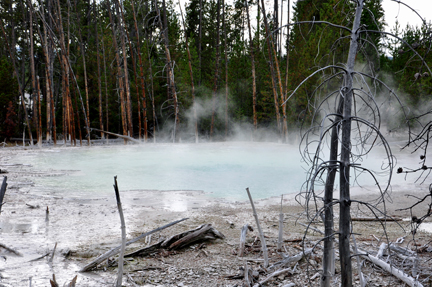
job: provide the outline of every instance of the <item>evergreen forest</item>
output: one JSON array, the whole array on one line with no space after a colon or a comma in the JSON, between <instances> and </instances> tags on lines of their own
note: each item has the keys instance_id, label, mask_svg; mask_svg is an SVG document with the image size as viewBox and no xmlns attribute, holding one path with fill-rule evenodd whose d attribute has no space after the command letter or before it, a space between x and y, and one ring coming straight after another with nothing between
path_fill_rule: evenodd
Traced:
<instances>
[{"instance_id":1,"label":"evergreen forest","mask_svg":"<svg viewBox=\"0 0 432 287\"><path fill-rule=\"evenodd\" d=\"M328 84L324 87L326 72L313 73L325 66L346 62L350 40L348 32L341 27L351 27L355 10L352 1L273 0L232 0L190 0L185 3L169 0L69 0L2 0L0 4L0 139L7 141L25 139L31 142L67 143L71 145L81 145L92 140L120 136L126 140L188 142L226 140L239 131L250 134L253 140L265 140L262 131L270 132L281 142L289 141L294 131L311 122L314 111L317 86L324 95L333 88ZM414 54L419 53L431 66L431 24L424 21L422 26L390 27L398 39L387 37L385 33L370 33L366 31L384 31L386 25L381 0L371 0L366 2L362 17L361 34L356 64L377 78L392 79L394 91L402 94L412 110L422 107L430 96L432 87L425 65ZM307 78L306 82L296 89Z\"/></svg>"}]
</instances>

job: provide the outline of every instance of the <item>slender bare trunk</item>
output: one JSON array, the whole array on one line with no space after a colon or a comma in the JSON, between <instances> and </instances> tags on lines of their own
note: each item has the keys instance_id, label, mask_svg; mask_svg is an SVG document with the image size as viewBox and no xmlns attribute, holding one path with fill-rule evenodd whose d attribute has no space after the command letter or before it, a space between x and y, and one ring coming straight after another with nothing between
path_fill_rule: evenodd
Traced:
<instances>
[{"instance_id":1,"label":"slender bare trunk","mask_svg":"<svg viewBox=\"0 0 432 287\"><path fill-rule=\"evenodd\" d=\"M228 60L227 39L226 25L225 16L225 12L226 14L225 7L225 2L224 0L222 1L223 9L223 21L222 19L223 25L224 41L225 61L225 139L229 138L228 137L228 113L229 101L228 96L229 92L228 85Z\"/></svg>"},{"instance_id":2,"label":"slender bare trunk","mask_svg":"<svg viewBox=\"0 0 432 287\"><path fill-rule=\"evenodd\" d=\"M202 76L202 29L203 7L202 0L200 0L200 4L199 19L199 36L198 49L199 67L199 76L198 85L201 86Z\"/></svg>"},{"instance_id":3,"label":"slender bare trunk","mask_svg":"<svg viewBox=\"0 0 432 287\"><path fill-rule=\"evenodd\" d=\"M33 14L30 7L29 8L29 20L30 52L30 68L32 83L32 91L31 98L33 101L33 113L34 111L33 123L36 129L37 133L37 137L38 141L39 141L40 135L39 137L38 121L38 115L36 107L36 93L37 93L35 69L34 56L34 50L33 29ZM33 145L32 141L30 145ZM29 5L31 6L31 2ZM39 142L38 143L39 146Z\"/></svg>"},{"instance_id":4,"label":"slender bare trunk","mask_svg":"<svg viewBox=\"0 0 432 287\"><path fill-rule=\"evenodd\" d=\"M169 48L168 31L167 33L168 26L163 27L161 15L158 6L157 0L155 0L155 6L157 14L159 21L160 28L162 32L164 40L165 53L166 59L166 63L168 75L168 83L174 102L174 117L175 115L173 134L173 141L177 143L178 135L177 130L179 126L179 113L178 100L176 91L175 87L174 74L172 62Z\"/></svg>"},{"instance_id":5,"label":"slender bare trunk","mask_svg":"<svg viewBox=\"0 0 432 287\"><path fill-rule=\"evenodd\" d=\"M144 141L146 142L148 138L148 126L147 111L146 94L145 89L144 70L141 52L141 44L140 40L138 27L135 10L134 5L134 1L131 1L133 14L136 33L137 41L137 52L139 61L140 73L140 81L142 94L142 98L143 120ZM139 116L139 120L140 124L139 123L140 131L140 138L141 136L141 117ZM138 106L139 104L139 99L138 101ZM140 116L140 111L139 109L139 114Z\"/></svg>"},{"instance_id":6,"label":"slender bare trunk","mask_svg":"<svg viewBox=\"0 0 432 287\"><path fill-rule=\"evenodd\" d=\"M98 22L98 18L96 6L96 1L94 0L93 3L93 8L95 12L96 17L95 26L96 47L97 69L98 78L97 80L98 84L98 88L99 110L99 126L101 131L105 130L104 129L103 118L103 110L102 105L103 107L102 92L102 85L100 61L99 44ZM102 131L101 134L101 139L104 139L105 135ZM103 33L102 36L103 38Z\"/></svg>"},{"instance_id":7,"label":"slender bare trunk","mask_svg":"<svg viewBox=\"0 0 432 287\"><path fill-rule=\"evenodd\" d=\"M340 165L340 206L339 229L339 249L341 268L341 280L342 286L352 287L352 271L350 247L351 228L350 209L351 202L350 193L350 168L351 164L350 160L351 150L351 116L353 92L353 75L355 60L357 53L360 22L364 1L360 0L357 4L356 12L352 30L350 46L347 63L347 70L344 81L344 90L343 94L344 98L342 130Z\"/></svg>"},{"instance_id":8,"label":"slender bare trunk","mask_svg":"<svg viewBox=\"0 0 432 287\"><path fill-rule=\"evenodd\" d=\"M81 52L81 55L83 63L84 80L86 99L86 113L87 121L90 121L89 104L89 94L88 85L87 72L87 68L85 56L85 49L80 28L78 28L79 44ZM77 0L75 0L75 8L77 15L78 23L80 23L81 22L80 17L80 13L77 4ZM91 146L90 130L88 125L87 128L87 137L88 145Z\"/></svg>"},{"instance_id":9,"label":"slender bare trunk","mask_svg":"<svg viewBox=\"0 0 432 287\"><path fill-rule=\"evenodd\" d=\"M117 11L119 30L121 26L121 30L120 37L122 47L123 63L124 85L125 91L126 109L127 117L128 135L133 137L133 133L132 112L132 104L130 90L130 86L128 68L127 58L126 45L126 28L125 24L121 25L122 21L121 20L120 3L117 1L115 1L115 4Z\"/></svg>"},{"instance_id":10,"label":"slender bare trunk","mask_svg":"<svg viewBox=\"0 0 432 287\"><path fill-rule=\"evenodd\" d=\"M214 130L214 126L216 111L216 103L218 84L219 76L219 72L220 50L220 1L222 0L217 0L217 14L216 35L216 42L215 46L216 52L215 67L215 71L213 87L212 100L212 114L210 130L210 139L212 139Z\"/></svg>"},{"instance_id":11,"label":"slender bare trunk","mask_svg":"<svg viewBox=\"0 0 432 287\"><path fill-rule=\"evenodd\" d=\"M276 117L278 131L280 136L282 136L282 131L280 115L278 95L276 85L276 80L274 63L272 55L272 47L273 47L271 34L269 30L269 27L266 15L264 0L261 0L262 6L261 8L263 13L264 24L266 32L266 39L268 51L268 55L270 64L271 77L272 81L272 86L274 98L274 103L275 107Z\"/></svg>"},{"instance_id":12,"label":"slender bare trunk","mask_svg":"<svg viewBox=\"0 0 432 287\"><path fill-rule=\"evenodd\" d=\"M124 89L123 85L124 75L122 71L120 58L116 37L116 32L114 22L112 15L111 9L108 4L107 7L111 24L113 35L113 42L117 67L117 74L119 89L121 106L121 113L122 123L123 135L128 135L127 128L126 110L125 103ZM127 140L124 140L124 143L127 144Z\"/></svg>"},{"instance_id":13,"label":"slender bare trunk","mask_svg":"<svg viewBox=\"0 0 432 287\"><path fill-rule=\"evenodd\" d=\"M195 102L195 89L194 82L192 65L192 61L190 52L189 47L184 18L180 2L179 0L179 4L182 20L183 28L185 33L185 37L186 49L188 57L188 61L189 71L191 79L191 86L192 104L194 120L194 124L195 142L198 143L198 133L197 120L197 116Z\"/></svg>"},{"instance_id":14,"label":"slender bare trunk","mask_svg":"<svg viewBox=\"0 0 432 287\"><path fill-rule=\"evenodd\" d=\"M251 30L250 19L249 9L247 0L245 0L246 9L247 15L247 19L249 35L250 46L251 66L252 74L252 78L253 84L252 82L253 94L253 115L254 131L258 130L257 129L257 118L256 107L257 103L256 92L256 78L255 67L254 46L253 39Z\"/></svg>"}]
</instances>

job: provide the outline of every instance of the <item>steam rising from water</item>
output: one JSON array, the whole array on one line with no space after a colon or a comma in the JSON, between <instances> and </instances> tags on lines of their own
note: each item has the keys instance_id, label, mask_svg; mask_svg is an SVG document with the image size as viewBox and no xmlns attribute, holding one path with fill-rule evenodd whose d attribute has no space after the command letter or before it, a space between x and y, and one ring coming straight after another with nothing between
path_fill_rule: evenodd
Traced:
<instances>
[{"instance_id":1,"label":"steam rising from water","mask_svg":"<svg viewBox=\"0 0 432 287\"><path fill-rule=\"evenodd\" d=\"M48 191L65 196L85 196L98 197L113 193L113 176L117 175L119 184L121 190L131 190L135 189L150 190L200 190L210 194L210 196L237 200L247 200L245 188L249 187L255 199L266 198L283 194L298 192L306 176L305 172L301 167L300 157L297 151L297 147L273 143L209 143L205 144L147 144L143 145L57 149L33 154L30 158L25 158L22 162L29 162L39 169L46 170L62 170L71 175L35 179L37 185Z\"/></svg>"}]
</instances>

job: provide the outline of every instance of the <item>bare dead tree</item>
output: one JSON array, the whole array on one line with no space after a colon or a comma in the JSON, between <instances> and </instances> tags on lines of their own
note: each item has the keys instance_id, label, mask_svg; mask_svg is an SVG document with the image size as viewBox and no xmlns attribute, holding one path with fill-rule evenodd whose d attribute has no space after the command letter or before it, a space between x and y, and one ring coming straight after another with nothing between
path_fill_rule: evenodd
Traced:
<instances>
[{"instance_id":1,"label":"bare dead tree","mask_svg":"<svg viewBox=\"0 0 432 287\"><path fill-rule=\"evenodd\" d=\"M193 73L192 65L192 61L191 54L189 49L188 36L187 36L185 23L180 1L179 2L179 7L180 9L183 28L185 32L185 40L186 50L188 57L188 62L189 72L191 80L191 94L192 98L193 118L194 121L193 126L194 124L195 143L198 143L198 125L196 108L195 103L195 89Z\"/></svg>"},{"instance_id":2,"label":"bare dead tree","mask_svg":"<svg viewBox=\"0 0 432 287\"><path fill-rule=\"evenodd\" d=\"M257 128L257 116L256 109L257 101L256 82L255 63L254 50L254 46L252 34L251 30L250 19L248 2L249 1L245 0L246 12L248 27L250 46L251 67L252 73L252 78L253 84L252 82L253 93L252 98L253 96L253 117L254 129L256 132Z\"/></svg>"},{"instance_id":3,"label":"bare dead tree","mask_svg":"<svg viewBox=\"0 0 432 287\"><path fill-rule=\"evenodd\" d=\"M307 81L319 73L324 74L321 84L318 85L309 101L310 108L315 110L311 125L302 135L302 155L304 160L310 164L311 168L308 174L304 192L299 195L298 200L305 204L307 214L310 222L322 219L325 231L324 238L323 266L321 286L333 286L337 280L343 286L353 286L353 275L351 261L353 257L361 255L362 251L351 245L355 231L351 221L353 209L363 212L368 212L380 219L385 239L386 237L386 221L389 217L386 210L386 199L389 195L395 162L391 147L383 132L382 112L386 109L377 94L378 86L386 91L387 97L395 99L398 104L397 112L405 119L409 119L408 110L393 90L375 75L375 71L371 70L367 72L359 71L356 67L356 58L359 53L365 53L364 47L359 44L365 39L368 33L378 33L398 37L382 31L372 31L361 25L361 17L365 0L356 1L356 6L352 28L346 27L323 21L306 21L287 24L288 26L305 24L324 25L340 29L346 35L336 41L350 40L346 64L334 64L319 68L300 83L288 98L295 96L298 89ZM351 194L351 185L363 186L366 181L378 193L373 201L359 201ZM377 168L367 164L367 160L375 149L381 149L383 153L381 165ZM338 279L334 272L334 241L338 241L341 275ZM339 232L334 230L335 221L334 210L335 205L339 210ZM335 179L339 174L339 196L334 196ZM329 92L327 87L338 87ZM417 282L415 278L410 278L409 282ZM322 97L319 91L326 91ZM426 201L427 196L418 200ZM407 120L409 130L412 128ZM429 209L426 214L430 215Z\"/></svg>"},{"instance_id":4,"label":"bare dead tree","mask_svg":"<svg viewBox=\"0 0 432 287\"><path fill-rule=\"evenodd\" d=\"M221 7L220 1L222 0L217 0L217 9L216 32L216 37L215 50L216 54L215 65L215 71L213 83L212 102L212 113L210 131L210 139L212 139L214 131L214 127L216 114L216 110L217 94L219 78L219 73L220 51L220 5Z\"/></svg>"},{"instance_id":5,"label":"bare dead tree","mask_svg":"<svg viewBox=\"0 0 432 287\"><path fill-rule=\"evenodd\" d=\"M174 113L173 141L176 142L178 139L178 130L180 122L179 113L179 106L176 88L175 86L174 71L173 63L171 57L170 49L169 48L168 29L167 25L164 26L159 7L158 6L157 0L155 0L154 3L159 25L163 39L164 43L164 48L166 60L166 65L168 76L168 82L169 90L172 96L173 101Z\"/></svg>"}]
</instances>

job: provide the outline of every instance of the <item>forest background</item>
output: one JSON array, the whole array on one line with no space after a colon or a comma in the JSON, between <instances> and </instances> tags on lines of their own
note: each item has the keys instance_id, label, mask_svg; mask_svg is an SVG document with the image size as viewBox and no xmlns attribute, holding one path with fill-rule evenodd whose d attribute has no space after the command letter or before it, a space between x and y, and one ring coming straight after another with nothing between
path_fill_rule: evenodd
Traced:
<instances>
[{"instance_id":1,"label":"forest background","mask_svg":"<svg viewBox=\"0 0 432 287\"><path fill-rule=\"evenodd\" d=\"M106 138L109 132L146 141L194 141L225 140L240 130L255 140L269 140L269 131L278 141L289 141L291 132L311 122L315 107L316 87L323 96L335 87L321 85L330 74L316 73L291 96L292 91L304 80L320 68L346 61L349 44L348 33L338 27L307 22L300 25L281 26L283 17L292 14L291 23L306 21L325 21L350 28L354 17L354 5L349 1L326 0L322 1L302 0L293 3L293 14L290 10L289 0L257 1L192 0L179 10L179 2L137 0L81 1L40 0L36 1L8 0L0 2L1 35L0 42L0 138L6 141L19 138L56 143L58 139L75 146L91 139ZM393 27L392 31L406 42L396 42L382 34L364 33L355 64L378 78L392 79L395 91L403 95L407 106L421 114L431 93L431 77L422 70L423 64L413 56L414 52L406 47L407 42L431 65L430 46L431 23L423 22L422 26ZM383 30L385 26L382 0L368 0L362 16L363 30ZM381 92L378 85L376 97Z\"/></svg>"}]
</instances>

